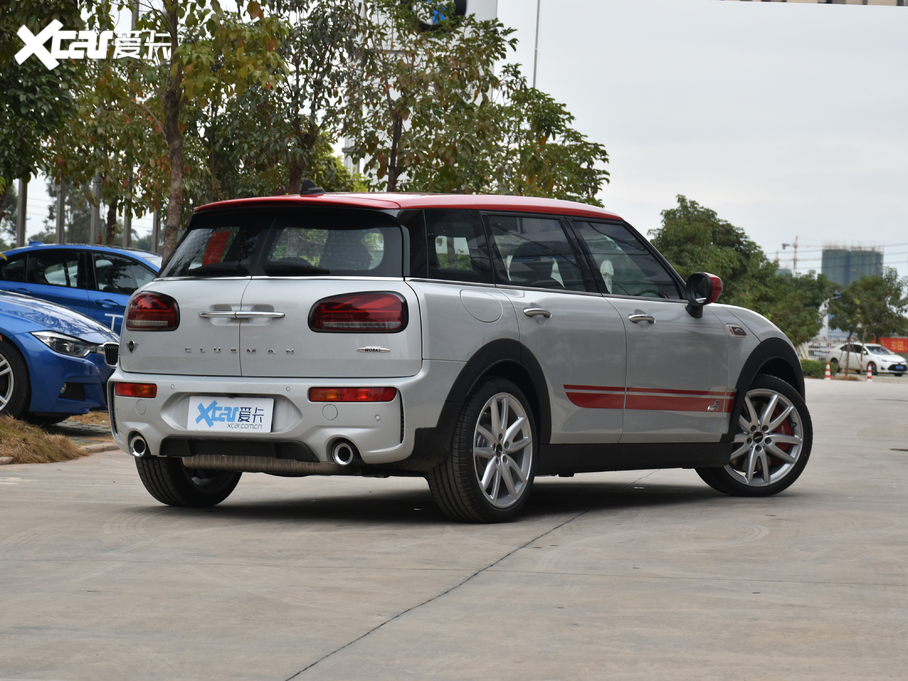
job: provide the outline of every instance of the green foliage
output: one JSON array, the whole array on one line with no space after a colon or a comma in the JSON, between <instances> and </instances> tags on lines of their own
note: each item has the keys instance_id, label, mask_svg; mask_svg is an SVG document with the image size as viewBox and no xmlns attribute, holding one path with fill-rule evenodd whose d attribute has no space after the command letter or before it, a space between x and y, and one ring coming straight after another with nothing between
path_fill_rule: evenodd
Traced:
<instances>
[{"instance_id":1,"label":"green foliage","mask_svg":"<svg viewBox=\"0 0 908 681\"><path fill-rule=\"evenodd\" d=\"M818 334L822 328L825 314L820 310L833 294L835 284L823 275L812 271L808 274L799 276L776 276L768 288L768 295L757 300L754 309L765 316L783 330L796 347L808 342Z\"/></svg>"},{"instance_id":2,"label":"green foliage","mask_svg":"<svg viewBox=\"0 0 908 681\"><path fill-rule=\"evenodd\" d=\"M822 361L802 359L800 360L803 372L805 377L816 378L820 379L825 378L825 371L826 363ZM833 370L832 367L830 367L831 374Z\"/></svg>"},{"instance_id":3,"label":"green foliage","mask_svg":"<svg viewBox=\"0 0 908 681\"><path fill-rule=\"evenodd\" d=\"M23 47L17 32L23 25L36 35L52 20L60 20L67 28L78 29L84 26L80 10L80 3L75 0L45 0L39 3L26 0L5 0L3 9L0 13L0 193L17 178L29 178L36 173L47 170L50 164L44 145L48 137L56 133L73 113L74 105L71 90L80 84L83 70L81 63L67 60L50 71L33 55L19 65L13 56Z\"/></svg>"},{"instance_id":4,"label":"green foliage","mask_svg":"<svg viewBox=\"0 0 908 681\"><path fill-rule=\"evenodd\" d=\"M66 231L64 238L64 243L83 244L89 243L90 235L91 205L91 188L88 183L81 186L67 186L65 198L65 211L68 215L66 222ZM52 200L48 208L48 215L44 222L44 231L33 238L48 243L56 242L56 210L58 187L52 179L48 178L46 185L47 194Z\"/></svg>"},{"instance_id":5,"label":"green foliage","mask_svg":"<svg viewBox=\"0 0 908 681\"><path fill-rule=\"evenodd\" d=\"M501 84L494 70L495 62L504 58L516 44L512 31L497 21L479 22L473 16L451 17L435 31L420 31L418 19L408 6L394 0L376 0L371 7L386 20L372 25L364 37L365 73L361 86L350 92L349 105L355 114L348 122L349 131L356 140L358 158L364 159L366 170L376 175L379 186L391 191L403 189L422 191L476 190L477 179L487 175L489 148L496 134L495 107L488 94Z\"/></svg>"},{"instance_id":6,"label":"green foliage","mask_svg":"<svg viewBox=\"0 0 908 681\"><path fill-rule=\"evenodd\" d=\"M832 293L834 286L825 276L812 273L797 277L777 276L775 263L770 262L756 243L749 239L743 230L718 217L717 213L679 194L677 208L662 210L662 227L651 231L652 242L685 279L698 270L718 275L723 283L722 303L744 307L764 315L779 327L797 347L817 335L822 325L820 309Z\"/></svg>"},{"instance_id":7,"label":"green foliage","mask_svg":"<svg viewBox=\"0 0 908 681\"><path fill-rule=\"evenodd\" d=\"M609 182L609 172L598 166L609 162L605 146L590 141L571 126L574 118L563 105L539 90L528 86L515 64L505 68L503 88L505 98L497 112L497 144L491 161L492 175L488 186L478 187L478 191L489 191L502 194L548 197L582 202L602 206L596 197L604 182Z\"/></svg>"},{"instance_id":8,"label":"green foliage","mask_svg":"<svg viewBox=\"0 0 908 681\"><path fill-rule=\"evenodd\" d=\"M18 208L18 198L15 186L11 184L4 190L0 188L0 223L0 249L5 249L10 247L6 242L2 240L4 236L10 239L10 244L15 244Z\"/></svg>"},{"instance_id":9,"label":"green foliage","mask_svg":"<svg viewBox=\"0 0 908 681\"><path fill-rule=\"evenodd\" d=\"M849 333L849 337L858 336L864 341L877 338L908 333L908 278L899 278L895 269L886 267L882 276L873 275L862 277L848 285L836 299L832 300L829 306L830 326Z\"/></svg>"},{"instance_id":10,"label":"green foliage","mask_svg":"<svg viewBox=\"0 0 908 681\"><path fill-rule=\"evenodd\" d=\"M694 272L705 271L719 276L723 282L722 302L756 310L758 300L767 298L775 277L776 266L768 260L758 245L747 237L743 230L718 217L715 212L679 194L678 207L662 211L662 227L651 231L652 243L672 264L685 280Z\"/></svg>"}]
</instances>

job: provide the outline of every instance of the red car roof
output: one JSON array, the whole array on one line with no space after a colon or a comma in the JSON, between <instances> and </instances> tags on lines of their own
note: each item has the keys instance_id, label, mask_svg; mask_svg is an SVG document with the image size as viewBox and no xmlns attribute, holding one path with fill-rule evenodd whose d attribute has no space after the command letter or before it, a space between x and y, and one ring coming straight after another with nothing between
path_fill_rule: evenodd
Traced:
<instances>
[{"instance_id":1,"label":"red car roof","mask_svg":"<svg viewBox=\"0 0 908 681\"><path fill-rule=\"evenodd\" d=\"M582 203L533 197L490 195L444 194L364 193L326 193L317 195L290 195L237 199L217 202L198 207L197 212L215 209L263 206L284 206L303 205L340 206L381 210L394 209L458 208L467 209L548 213L581 217L616 219L622 219L612 212Z\"/></svg>"}]
</instances>

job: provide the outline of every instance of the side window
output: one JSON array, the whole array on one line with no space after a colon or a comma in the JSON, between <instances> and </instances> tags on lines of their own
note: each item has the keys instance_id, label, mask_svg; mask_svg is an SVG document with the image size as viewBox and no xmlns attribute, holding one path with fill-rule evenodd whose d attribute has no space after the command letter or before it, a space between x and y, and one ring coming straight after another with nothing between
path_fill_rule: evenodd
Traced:
<instances>
[{"instance_id":1,"label":"side window","mask_svg":"<svg viewBox=\"0 0 908 681\"><path fill-rule=\"evenodd\" d=\"M676 299L681 297L674 279L665 268L634 234L621 224L604 222L576 221L575 225L594 258L597 269L605 284L608 293L620 295L670 298Z\"/></svg>"},{"instance_id":2,"label":"side window","mask_svg":"<svg viewBox=\"0 0 908 681\"><path fill-rule=\"evenodd\" d=\"M130 295L136 290L153 279L155 275L148 269L132 259L108 254L93 254L96 287L99 291L119 294Z\"/></svg>"},{"instance_id":3,"label":"side window","mask_svg":"<svg viewBox=\"0 0 908 681\"><path fill-rule=\"evenodd\" d=\"M77 252L66 250L51 250L31 253L28 258L27 279L28 283L78 288L78 268L79 256Z\"/></svg>"},{"instance_id":4,"label":"side window","mask_svg":"<svg viewBox=\"0 0 908 681\"><path fill-rule=\"evenodd\" d=\"M0 280L19 282L25 282L26 264L26 260L27 254L23 253L5 258L0 258Z\"/></svg>"},{"instance_id":5,"label":"side window","mask_svg":"<svg viewBox=\"0 0 908 681\"><path fill-rule=\"evenodd\" d=\"M491 234L497 254L500 283L532 288L543 288L560 290L585 291L586 287L575 255L559 220L532 216L490 215Z\"/></svg>"},{"instance_id":6,"label":"side window","mask_svg":"<svg viewBox=\"0 0 908 681\"><path fill-rule=\"evenodd\" d=\"M427 278L492 284L493 279L491 269L488 243L480 214L476 211L434 209L425 211L427 254Z\"/></svg>"}]
</instances>

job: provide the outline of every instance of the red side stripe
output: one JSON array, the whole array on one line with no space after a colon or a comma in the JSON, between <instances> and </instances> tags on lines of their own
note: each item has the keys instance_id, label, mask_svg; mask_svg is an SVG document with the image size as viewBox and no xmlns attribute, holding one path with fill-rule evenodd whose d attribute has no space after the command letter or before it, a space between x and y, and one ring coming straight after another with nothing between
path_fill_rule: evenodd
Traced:
<instances>
[{"instance_id":1,"label":"red side stripe","mask_svg":"<svg viewBox=\"0 0 908 681\"><path fill-rule=\"evenodd\" d=\"M696 391L653 388L644 388L628 387L627 390L630 393L652 393L678 395L703 396L711 396L724 398L734 394L734 392L722 391Z\"/></svg>"},{"instance_id":2,"label":"red side stripe","mask_svg":"<svg viewBox=\"0 0 908 681\"><path fill-rule=\"evenodd\" d=\"M624 402L625 398L624 394L602 394L586 393L568 392L567 396L574 405L584 408L605 409L620 409L624 408Z\"/></svg>"},{"instance_id":3,"label":"red side stripe","mask_svg":"<svg viewBox=\"0 0 908 681\"><path fill-rule=\"evenodd\" d=\"M623 394L625 390L624 386L612 387L593 386L577 385L565 385L564 388L569 391L572 390L605 392L619 392Z\"/></svg>"},{"instance_id":4,"label":"red side stripe","mask_svg":"<svg viewBox=\"0 0 908 681\"><path fill-rule=\"evenodd\" d=\"M708 408L717 403L716 413L731 413L735 391L694 391L629 387L626 394L624 388L616 387L564 385L570 402L582 408L646 410L665 411L708 412Z\"/></svg>"}]
</instances>

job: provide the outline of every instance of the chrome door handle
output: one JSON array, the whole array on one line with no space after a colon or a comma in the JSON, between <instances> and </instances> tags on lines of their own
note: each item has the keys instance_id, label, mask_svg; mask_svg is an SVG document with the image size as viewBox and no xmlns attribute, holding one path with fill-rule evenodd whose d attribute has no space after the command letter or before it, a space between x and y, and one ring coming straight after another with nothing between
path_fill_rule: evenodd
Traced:
<instances>
[{"instance_id":1,"label":"chrome door handle","mask_svg":"<svg viewBox=\"0 0 908 681\"><path fill-rule=\"evenodd\" d=\"M526 316L531 317L541 316L545 318L551 318L551 312L542 308L527 308L523 310L523 311Z\"/></svg>"},{"instance_id":2,"label":"chrome door handle","mask_svg":"<svg viewBox=\"0 0 908 681\"><path fill-rule=\"evenodd\" d=\"M628 318L631 322L636 323L644 322L655 323L654 317L650 315L641 313L636 313L628 316Z\"/></svg>"},{"instance_id":3,"label":"chrome door handle","mask_svg":"<svg viewBox=\"0 0 908 681\"><path fill-rule=\"evenodd\" d=\"M253 311L209 311L199 313L200 318L219 318L242 319L280 318L285 317L285 313L281 312Z\"/></svg>"}]
</instances>

